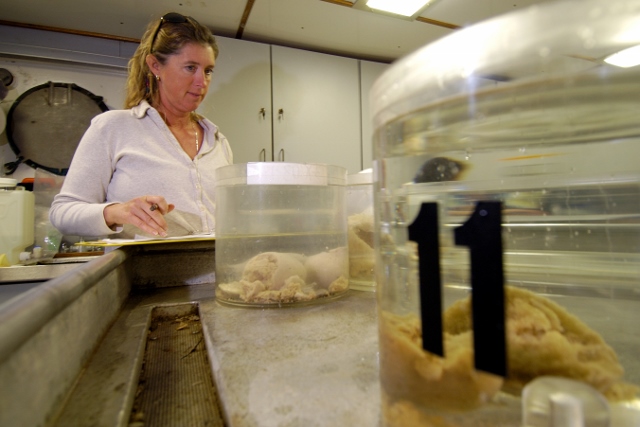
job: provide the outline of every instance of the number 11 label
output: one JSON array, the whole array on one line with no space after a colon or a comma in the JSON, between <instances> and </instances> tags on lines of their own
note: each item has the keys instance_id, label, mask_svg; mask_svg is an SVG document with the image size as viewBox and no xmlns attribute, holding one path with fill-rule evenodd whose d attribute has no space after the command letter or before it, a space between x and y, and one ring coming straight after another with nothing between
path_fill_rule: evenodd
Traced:
<instances>
[{"instance_id":1,"label":"number 11 label","mask_svg":"<svg viewBox=\"0 0 640 427\"><path fill-rule=\"evenodd\" d=\"M471 304L475 368L498 375L506 376L507 366L506 357L505 316L503 259L501 228L501 202L478 202L473 213L464 224L454 229L455 245L468 247L470 255L471 281ZM444 357L442 310L442 286L441 281L438 206L436 202L422 203L420 211L413 223L408 227L409 239L417 243L419 260L420 299L423 341L424 350Z\"/></svg>"}]
</instances>

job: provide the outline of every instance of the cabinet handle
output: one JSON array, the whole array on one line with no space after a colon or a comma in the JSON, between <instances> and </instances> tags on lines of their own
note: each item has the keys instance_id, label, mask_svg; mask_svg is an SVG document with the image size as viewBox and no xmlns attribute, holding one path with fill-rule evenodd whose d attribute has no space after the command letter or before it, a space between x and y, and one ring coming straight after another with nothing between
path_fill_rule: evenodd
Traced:
<instances>
[{"instance_id":1,"label":"cabinet handle","mask_svg":"<svg viewBox=\"0 0 640 427\"><path fill-rule=\"evenodd\" d=\"M261 108L259 111L259 113L262 117L262 119L265 119L266 115L266 111L265 108Z\"/></svg>"},{"instance_id":2,"label":"cabinet handle","mask_svg":"<svg viewBox=\"0 0 640 427\"><path fill-rule=\"evenodd\" d=\"M278 116L279 120L283 120L284 118L284 111L281 107L278 111Z\"/></svg>"},{"instance_id":3,"label":"cabinet handle","mask_svg":"<svg viewBox=\"0 0 640 427\"><path fill-rule=\"evenodd\" d=\"M279 152L278 156L278 160L284 162L285 160L285 154L284 149L281 149Z\"/></svg>"},{"instance_id":4,"label":"cabinet handle","mask_svg":"<svg viewBox=\"0 0 640 427\"><path fill-rule=\"evenodd\" d=\"M259 154L259 161L265 162L266 160L266 149L262 149Z\"/></svg>"}]
</instances>

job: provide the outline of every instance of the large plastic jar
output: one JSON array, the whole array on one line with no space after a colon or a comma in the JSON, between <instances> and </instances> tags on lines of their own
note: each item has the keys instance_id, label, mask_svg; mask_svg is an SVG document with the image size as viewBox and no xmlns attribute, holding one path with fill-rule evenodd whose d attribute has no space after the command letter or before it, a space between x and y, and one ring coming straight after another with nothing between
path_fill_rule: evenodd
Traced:
<instances>
[{"instance_id":1,"label":"large plastic jar","mask_svg":"<svg viewBox=\"0 0 640 427\"><path fill-rule=\"evenodd\" d=\"M216 172L216 297L218 301L232 305L262 307L279 307L329 301L344 295L349 288L346 206L345 200L346 168L321 164L303 164L274 162L237 164L219 168Z\"/></svg>"},{"instance_id":2,"label":"large plastic jar","mask_svg":"<svg viewBox=\"0 0 640 427\"><path fill-rule=\"evenodd\" d=\"M348 175L346 193L349 251L349 258L350 288L356 290L375 291L375 256L374 244L375 236L373 202L373 183L372 172L371 169Z\"/></svg>"},{"instance_id":3,"label":"large plastic jar","mask_svg":"<svg viewBox=\"0 0 640 427\"><path fill-rule=\"evenodd\" d=\"M35 201L34 194L21 186L17 186L17 180L9 178L0 178L0 255L4 255L9 264L17 264L20 260L20 253L30 246L34 244L34 211Z\"/></svg>"},{"instance_id":4,"label":"large plastic jar","mask_svg":"<svg viewBox=\"0 0 640 427\"><path fill-rule=\"evenodd\" d=\"M640 333L640 121L640 66L624 68L604 63L604 57L640 44L640 0L579 0L547 3L492 19L455 32L398 61L377 80L371 92L375 151L374 174L377 243L380 365L384 426L640 426Z\"/></svg>"}]
</instances>

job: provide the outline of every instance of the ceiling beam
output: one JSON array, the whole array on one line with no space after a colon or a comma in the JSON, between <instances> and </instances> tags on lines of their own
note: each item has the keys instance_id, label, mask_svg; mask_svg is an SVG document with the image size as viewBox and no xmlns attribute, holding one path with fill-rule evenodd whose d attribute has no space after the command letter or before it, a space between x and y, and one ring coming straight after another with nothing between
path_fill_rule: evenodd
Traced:
<instances>
[{"instance_id":1,"label":"ceiling beam","mask_svg":"<svg viewBox=\"0 0 640 427\"><path fill-rule=\"evenodd\" d=\"M250 14L253 6L255 2L255 0L247 0L243 14L236 35L235 39L241 39Z\"/></svg>"},{"instance_id":2,"label":"ceiling beam","mask_svg":"<svg viewBox=\"0 0 640 427\"><path fill-rule=\"evenodd\" d=\"M33 24L23 23L11 21L0 20L0 25L10 26L55 32L100 38L127 42L140 43L139 39L92 32L55 27Z\"/></svg>"},{"instance_id":3,"label":"ceiling beam","mask_svg":"<svg viewBox=\"0 0 640 427\"><path fill-rule=\"evenodd\" d=\"M457 29L461 28L460 26L453 24L445 22L422 17L423 16L418 16L415 21L418 21L429 24L446 28L453 29Z\"/></svg>"},{"instance_id":4,"label":"ceiling beam","mask_svg":"<svg viewBox=\"0 0 640 427\"><path fill-rule=\"evenodd\" d=\"M321 0L332 4L342 5L341 6L353 7L353 2L352 2L345 0Z\"/></svg>"}]
</instances>

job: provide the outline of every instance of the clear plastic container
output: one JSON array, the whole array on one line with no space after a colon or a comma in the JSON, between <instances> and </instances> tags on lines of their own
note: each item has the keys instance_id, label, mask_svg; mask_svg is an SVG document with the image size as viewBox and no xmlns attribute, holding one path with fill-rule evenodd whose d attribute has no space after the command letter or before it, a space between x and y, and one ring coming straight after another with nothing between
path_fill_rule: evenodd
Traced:
<instances>
[{"instance_id":1,"label":"clear plastic container","mask_svg":"<svg viewBox=\"0 0 640 427\"><path fill-rule=\"evenodd\" d=\"M375 234L373 204L373 180L371 169L354 174L348 175L346 192L348 224L350 288L356 290L375 291L375 261L374 238Z\"/></svg>"},{"instance_id":2,"label":"clear plastic container","mask_svg":"<svg viewBox=\"0 0 640 427\"><path fill-rule=\"evenodd\" d=\"M20 253L30 246L34 244L34 209L35 201L33 193L25 190L23 186L17 186L17 180L9 178L0 178L0 255L4 255L7 262L12 265L17 264L20 260Z\"/></svg>"},{"instance_id":3,"label":"clear plastic container","mask_svg":"<svg viewBox=\"0 0 640 427\"><path fill-rule=\"evenodd\" d=\"M275 163L249 163L226 166L216 170L216 297L219 302L240 306L277 307L306 304L333 300L345 294L349 288L346 204L345 198L346 168L320 164Z\"/></svg>"},{"instance_id":4,"label":"clear plastic container","mask_svg":"<svg viewBox=\"0 0 640 427\"><path fill-rule=\"evenodd\" d=\"M548 3L492 19L451 34L398 61L376 81L371 93L376 157L374 161L377 249L381 264L378 269L380 366L385 426L523 426L522 391L541 376L571 379L587 385L607 401L611 426L631 426L639 418L640 336L637 331L640 296L640 67L622 68L603 63L604 57L640 43L640 1L583 0ZM580 406L569 392L557 401L559 419Z\"/></svg>"}]
</instances>

